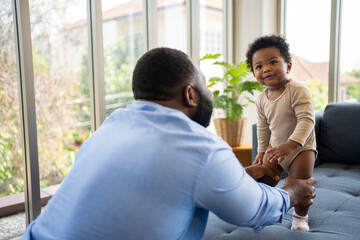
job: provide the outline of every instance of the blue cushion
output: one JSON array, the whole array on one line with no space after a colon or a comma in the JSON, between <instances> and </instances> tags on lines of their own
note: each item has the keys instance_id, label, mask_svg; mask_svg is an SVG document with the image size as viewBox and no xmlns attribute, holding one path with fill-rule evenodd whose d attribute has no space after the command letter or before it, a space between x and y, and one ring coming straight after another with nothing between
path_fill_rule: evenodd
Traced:
<instances>
[{"instance_id":1,"label":"blue cushion","mask_svg":"<svg viewBox=\"0 0 360 240\"><path fill-rule=\"evenodd\" d=\"M267 240L271 239L278 240L339 240L348 240L359 239L360 233L360 229L359 225L360 219L360 166L331 163L324 163L314 169L313 177L317 179L316 190L317 195L309 211L309 220L310 232L298 232L290 230L293 209L290 209L284 218L283 223L267 226L259 233L255 233L252 228L246 227L239 227L225 222L210 212L208 223L205 231L204 240L237 239L260 239ZM278 188L282 186L284 179L278 184Z\"/></svg>"}]
</instances>

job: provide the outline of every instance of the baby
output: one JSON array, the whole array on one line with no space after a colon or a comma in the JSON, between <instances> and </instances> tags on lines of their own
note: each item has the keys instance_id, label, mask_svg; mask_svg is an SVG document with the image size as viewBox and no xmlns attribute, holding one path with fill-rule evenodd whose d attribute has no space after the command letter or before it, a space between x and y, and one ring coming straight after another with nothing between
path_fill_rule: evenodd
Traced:
<instances>
[{"instance_id":1,"label":"baby","mask_svg":"<svg viewBox=\"0 0 360 240\"><path fill-rule=\"evenodd\" d=\"M258 118L257 128L258 144L258 154L255 159L254 164L261 164L273 170L280 176L283 170L287 172L293 177L301 179L306 179L312 177L313 168L317 153L316 148L314 126L315 122L313 105L311 95L308 89L303 85L287 77L292 67L291 56L289 52L289 45L284 38L273 35L257 38L254 42L249 45L246 57L247 63L253 74L259 83L266 86L266 89L261 93L256 102ZM308 220L308 214L309 207L303 208L297 207L293 214L291 230L309 231ZM279 182L272 182L271 185L275 185Z\"/></svg>"}]
</instances>

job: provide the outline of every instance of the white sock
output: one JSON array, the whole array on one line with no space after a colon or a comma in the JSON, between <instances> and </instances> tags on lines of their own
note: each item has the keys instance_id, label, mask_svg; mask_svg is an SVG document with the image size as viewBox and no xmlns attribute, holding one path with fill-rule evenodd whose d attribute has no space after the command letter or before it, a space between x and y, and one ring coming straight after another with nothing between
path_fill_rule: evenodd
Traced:
<instances>
[{"instance_id":1,"label":"white sock","mask_svg":"<svg viewBox=\"0 0 360 240\"><path fill-rule=\"evenodd\" d=\"M292 223L291 230L300 231L309 231L308 219L308 215L304 216L301 216L299 215L294 211L292 215Z\"/></svg>"}]
</instances>

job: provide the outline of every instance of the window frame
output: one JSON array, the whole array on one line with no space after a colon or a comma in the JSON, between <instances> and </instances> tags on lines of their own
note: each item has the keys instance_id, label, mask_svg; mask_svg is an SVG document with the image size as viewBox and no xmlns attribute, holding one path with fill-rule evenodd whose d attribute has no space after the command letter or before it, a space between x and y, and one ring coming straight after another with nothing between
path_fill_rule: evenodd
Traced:
<instances>
[{"instance_id":1,"label":"window frame","mask_svg":"<svg viewBox=\"0 0 360 240\"><path fill-rule=\"evenodd\" d=\"M23 145L23 161L25 172L24 187L26 224L29 225L41 212L41 204L39 176L39 167L37 137L37 130L35 104L34 81L34 76L30 19L29 0L14 0L12 3L14 19L16 48L16 56L18 68L18 79L20 106L20 118L22 129L21 129ZM91 112L91 126L92 132L99 128L101 124L106 118L105 105L103 46L102 5L100 0L86 0L87 8L87 19L89 62L89 77ZM199 44L199 0L186 0L187 28L187 52L196 65L199 61L199 53L200 49ZM156 38L157 34L156 19L156 0L143 0L144 18L144 29L143 33L145 48L145 52L157 46ZM233 5L233 0L224 0L224 20L223 26L225 34L223 35L224 51L225 60L229 62L233 61L233 37L232 28L233 21L232 17Z\"/></svg>"},{"instance_id":2,"label":"window frame","mask_svg":"<svg viewBox=\"0 0 360 240\"><path fill-rule=\"evenodd\" d=\"M339 86L340 78L340 62L341 40L341 29L342 7L343 0L331 0L331 10L330 29L330 33L329 66L328 91L328 102L340 102L340 84ZM279 18L278 25L279 33L286 35L285 27L287 23L286 22L286 5L288 0L278 0L278 13Z\"/></svg>"}]
</instances>

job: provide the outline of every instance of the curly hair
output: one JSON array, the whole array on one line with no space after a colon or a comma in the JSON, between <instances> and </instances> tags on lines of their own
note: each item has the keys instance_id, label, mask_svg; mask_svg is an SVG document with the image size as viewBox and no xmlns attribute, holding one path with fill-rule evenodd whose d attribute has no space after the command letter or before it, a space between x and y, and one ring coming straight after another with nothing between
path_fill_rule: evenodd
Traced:
<instances>
[{"instance_id":1,"label":"curly hair","mask_svg":"<svg viewBox=\"0 0 360 240\"><path fill-rule=\"evenodd\" d=\"M279 51L285 62L288 63L291 61L291 55L289 51L289 45L286 41L284 37L279 36L275 35L266 35L268 36L263 36L256 39L251 43L249 44L248 49L246 55L246 61L249 68L253 71L253 64L252 59L255 52L261 49L269 47L275 47L280 50Z\"/></svg>"},{"instance_id":2,"label":"curly hair","mask_svg":"<svg viewBox=\"0 0 360 240\"><path fill-rule=\"evenodd\" d=\"M184 85L191 79L197 76L197 71L189 56L183 52L175 49L161 47L153 49L144 54L138 61L133 72L132 83L132 88L135 99L160 100L167 100L174 97L173 93L176 88Z\"/></svg>"}]
</instances>

